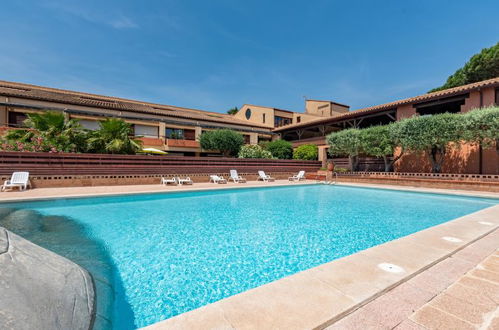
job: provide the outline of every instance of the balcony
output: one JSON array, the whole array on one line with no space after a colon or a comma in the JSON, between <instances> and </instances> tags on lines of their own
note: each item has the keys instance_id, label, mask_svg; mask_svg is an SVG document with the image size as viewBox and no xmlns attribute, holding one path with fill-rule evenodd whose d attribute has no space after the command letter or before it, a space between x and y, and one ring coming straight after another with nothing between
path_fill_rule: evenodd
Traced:
<instances>
[{"instance_id":1,"label":"balcony","mask_svg":"<svg viewBox=\"0 0 499 330\"><path fill-rule=\"evenodd\" d=\"M162 147L164 144L163 139L159 138L147 137L139 137L135 138L141 141L142 141L143 145L146 146L151 146Z\"/></svg>"},{"instance_id":2,"label":"balcony","mask_svg":"<svg viewBox=\"0 0 499 330\"><path fill-rule=\"evenodd\" d=\"M174 147L193 148L200 148L200 145L198 141L194 140L174 139L166 139L166 145L169 147Z\"/></svg>"}]
</instances>

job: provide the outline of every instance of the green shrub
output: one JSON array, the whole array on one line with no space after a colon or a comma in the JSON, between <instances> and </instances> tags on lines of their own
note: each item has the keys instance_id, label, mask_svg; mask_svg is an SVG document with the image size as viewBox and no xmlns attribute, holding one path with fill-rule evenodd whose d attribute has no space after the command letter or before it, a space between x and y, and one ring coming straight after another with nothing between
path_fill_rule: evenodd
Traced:
<instances>
[{"instance_id":1,"label":"green shrub","mask_svg":"<svg viewBox=\"0 0 499 330\"><path fill-rule=\"evenodd\" d=\"M203 132L200 137L199 141L202 148L206 150L219 150L226 157L233 156L237 155L239 151L244 143L244 137L239 133L235 131L228 129L220 129L216 130Z\"/></svg>"},{"instance_id":2,"label":"green shrub","mask_svg":"<svg viewBox=\"0 0 499 330\"><path fill-rule=\"evenodd\" d=\"M281 139L263 144L264 149L268 150L272 155L274 157L280 159L291 159L293 156L293 148L291 143L287 141Z\"/></svg>"},{"instance_id":3,"label":"green shrub","mask_svg":"<svg viewBox=\"0 0 499 330\"><path fill-rule=\"evenodd\" d=\"M340 167L335 167L334 170L334 172L341 173L349 172L349 169Z\"/></svg>"},{"instance_id":4,"label":"green shrub","mask_svg":"<svg viewBox=\"0 0 499 330\"><path fill-rule=\"evenodd\" d=\"M294 150L293 155L293 159L308 160L317 160L318 156L318 149L317 145L313 144L304 144L306 145L301 145Z\"/></svg>"},{"instance_id":5,"label":"green shrub","mask_svg":"<svg viewBox=\"0 0 499 330\"><path fill-rule=\"evenodd\" d=\"M251 158L268 159L272 159L273 157L271 153L267 150L263 149L261 146L257 145L245 145L241 147L241 148L238 155L239 158Z\"/></svg>"}]
</instances>

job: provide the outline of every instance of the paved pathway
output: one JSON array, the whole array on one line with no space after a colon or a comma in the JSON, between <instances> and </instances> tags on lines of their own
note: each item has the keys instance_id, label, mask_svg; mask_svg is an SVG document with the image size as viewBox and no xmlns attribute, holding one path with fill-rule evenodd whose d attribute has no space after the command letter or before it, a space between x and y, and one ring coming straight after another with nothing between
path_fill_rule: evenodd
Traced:
<instances>
[{"instance_id":1,"label":"paved pathway","mask_svg":"<svg viewBox=\"0 0 499 330\"><path fill-rule=\"evenodd\" d=\"M447 259L437 264L336 322L326 329L393 329L397 330L422 329L499 329L499 229L462 249Z\"/></svg>"}]
</instances>

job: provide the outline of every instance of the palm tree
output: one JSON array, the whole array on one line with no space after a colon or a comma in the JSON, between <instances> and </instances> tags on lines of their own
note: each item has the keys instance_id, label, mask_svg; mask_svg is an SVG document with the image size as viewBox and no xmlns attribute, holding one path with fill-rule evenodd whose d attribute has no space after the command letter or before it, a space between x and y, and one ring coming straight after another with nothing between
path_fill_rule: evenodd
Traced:
<instances>
[{"instance_id":1,"label":"palm tree","mask_svg":"<svg viewBox=\"0 0 499 330\"><path fill-rule=\"evenodd\" d=\"M90 133L90 137L87 141L89 151L99 153L124 154L133 154L141 149L141 141L132 138L133 132L131 125L120 119L110 118L100 122L100 129Z\"/></svg>"},{"instance_id":2,"label":"palm tree","mask_svg":"<svg viewBox=\"0 0 499 330\"><path fill-rule=\"evenodd\" d=\"M82 151L86 148L85 138L86 132L76 119L67 120L62 112L48 111L43 113L37 113L27 114L28 118L23 123L27 129L10 130L7 134L5 139L23 142L28 142L37 137L41 137L49 145L54 146L57 150L67 152L77 152Z\"/></svg>"}]
</instances>

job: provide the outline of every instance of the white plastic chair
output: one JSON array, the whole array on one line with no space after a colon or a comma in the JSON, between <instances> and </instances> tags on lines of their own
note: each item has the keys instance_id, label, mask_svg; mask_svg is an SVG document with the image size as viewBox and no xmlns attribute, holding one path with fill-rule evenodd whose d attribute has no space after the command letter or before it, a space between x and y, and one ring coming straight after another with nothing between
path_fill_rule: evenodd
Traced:
<instances>
[{"instance_id":1,"label":"white plastic chair","mask_svg":"<svg viewBox=\"0 0 499 330\"><path fill-rule=\"evenodd\" d=\"M229 180L235 181L233 182L235 183L246 183L246 179L238 175L237 170L230 170L230 176Z\"/></svg>"},{"instance_id":2,"label":"white plastic chair","mask_svg":"<svg viewBox=\"0 0 499 330\"><path fill-rule=\"evenodd\" d=\"M305 180L305 171L299 171L299 173L293 176L288 178L290 182L291 181L296 181Z\"/></svg>"},{"instance_id":3,"label":"white plastic chair","mask_svg":"<svg viewBox=\"0 0 499 330\"><path fill-rule=\"evenodd\" d=\"M259 175L258 180L263 180L265 182L275 181L276 180L272 177L268 175L266 175L264 171L259 170L258 173Z\"/></svg>"},{"instance_id":4,"label":"white plastic chair","mask_svg":"<svg viewBox=\"0 0 499 330\"><path fill-rule=\"evenodd\" d=\"M218 184L226 184L227 182L227 180L223 178L223 176L214 175L210 175L210 182L212 182Z\"/></svg>"},{"instance_id":5,"label":"white plastic chair","mask_svg":"<svg viewBox=\"0 0 499 330\"><path fill-rule=\"evenodd\" d=\"M17 187L22 191L22 190L26 190L27 186L31 186L29 179L29 172L14 172L12 175L10 180L6 180L3 185L1 189L2 192L8 188L12 188Z\"/></svg>"},{"instance_id":6,"label":"white plastic chair","mask_svg":"<svg viewBox=\"0 0 499 330\"><path fill-rule=\"evenodd\" d=\"M161 184L166 185L170 184L168 183L172 183L176 185L177 185L177 181L175 177L171 178L171 179L163 177L161 179Z\"/></svg>"},{"instance_id":7,"label":"white plastic chair","mask_svg":"<svg viewBox=\"0 0 499 330\"><path fill-rule=\"evenodd\" d=\"M177 181L179 185L187 184L192 186L193 182L190 177L183 178L177 177Z\"/></svg>"}]
</instances>

